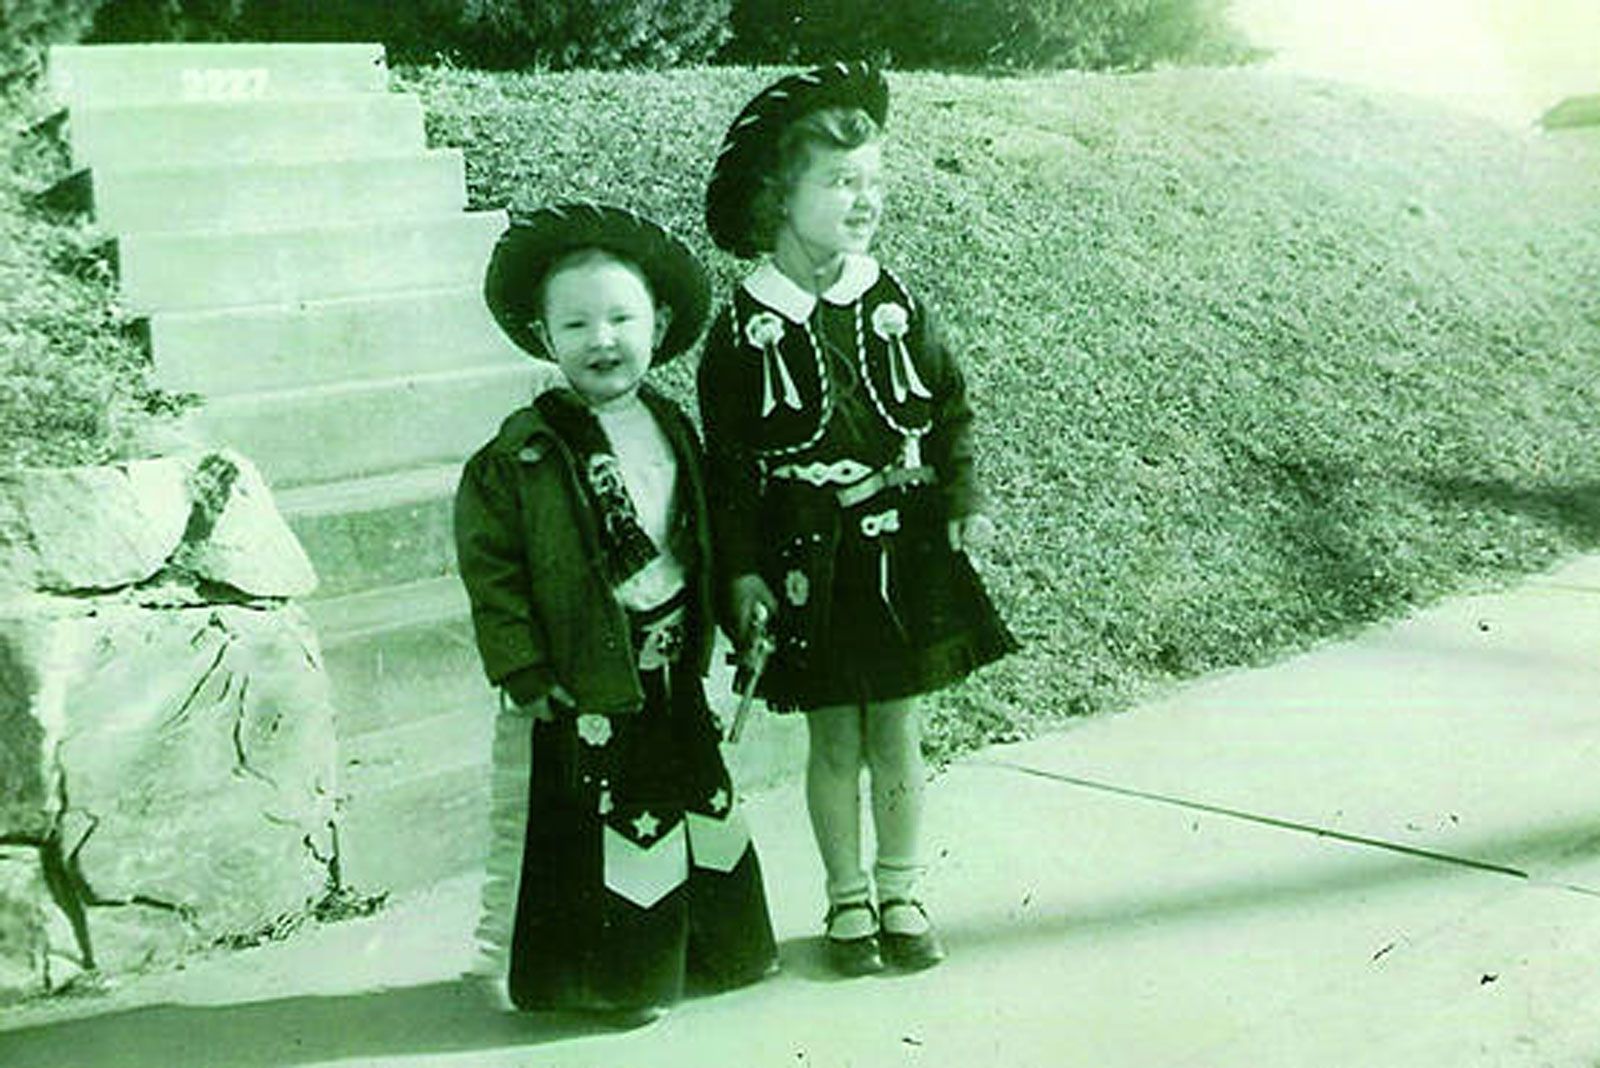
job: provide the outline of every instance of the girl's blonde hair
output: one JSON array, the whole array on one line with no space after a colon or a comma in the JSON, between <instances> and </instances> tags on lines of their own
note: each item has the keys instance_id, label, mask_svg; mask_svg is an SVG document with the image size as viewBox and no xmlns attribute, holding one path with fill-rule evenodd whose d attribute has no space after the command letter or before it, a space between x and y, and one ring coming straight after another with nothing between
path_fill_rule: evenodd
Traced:
<instances>
[{"instance_id":1,"label":"girl's blonde hair","mask_svg":"<svg viewBox=\"0 0 1600 1068\"><path fill-rule=\"evenodd\" d=\"M818 146L846 151L860 147L880 137L882 132L876 121L863 108L829 107L810 112L786 127L778 138L775 166L761 177L761 185L752 202L752 242L758 249L771 251L783 219L784 205L797 179L809 163L811 149Z\"/></svg>"}]
</instances>

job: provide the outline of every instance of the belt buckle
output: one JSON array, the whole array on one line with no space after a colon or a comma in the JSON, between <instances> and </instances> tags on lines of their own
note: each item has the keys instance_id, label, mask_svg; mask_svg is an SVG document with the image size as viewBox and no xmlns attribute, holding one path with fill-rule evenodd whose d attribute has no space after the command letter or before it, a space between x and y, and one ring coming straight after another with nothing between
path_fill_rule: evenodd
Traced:
<instances>
[{"instance_id":1,"label":"belt buckle","mask_svg":"<svg viewBox=\"0 0 1600 1068\"><path fill-rule=\"evenodd\" d=\"M684 611L681 609L661 619L642 625L639 644L638 666L641 671L651 671L660 669L677 660L683 651L684 641Z\"/></svg>"},{"instance_id":2,"label":"belt buckle","mask_svg":"<svg viewBox=\"0 0 1600 1068\"><path fill-rule=\"evenodd\" d=\"M881 512L862 516L860 520L860 528L863 535L869 538L877 538L884 534L897 533L901 528L899 508L890 508Z\"/></svg>"}]
</instances>

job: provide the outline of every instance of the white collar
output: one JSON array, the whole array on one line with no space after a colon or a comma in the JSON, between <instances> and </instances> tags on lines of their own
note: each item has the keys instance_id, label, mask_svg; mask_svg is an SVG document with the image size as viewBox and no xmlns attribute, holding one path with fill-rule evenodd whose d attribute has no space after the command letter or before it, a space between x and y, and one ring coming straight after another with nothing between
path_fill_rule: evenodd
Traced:
<instances>
[{"instance_id":1,"label":"white collar","mask_svg":"<svg viewBox=\"0 0 1600 1068\"><path fill-rule=\"evenodd\" d=\"M810 317L818 298L788 277L769 259L756 268L742 283L747 293L760 303L781 313L792 322L803 323ZM833 305L846 305L858 300L877 283L882 270L875 258L867 254L847 253L838 279L820 297Z\"/></svg>"}]
</instances>

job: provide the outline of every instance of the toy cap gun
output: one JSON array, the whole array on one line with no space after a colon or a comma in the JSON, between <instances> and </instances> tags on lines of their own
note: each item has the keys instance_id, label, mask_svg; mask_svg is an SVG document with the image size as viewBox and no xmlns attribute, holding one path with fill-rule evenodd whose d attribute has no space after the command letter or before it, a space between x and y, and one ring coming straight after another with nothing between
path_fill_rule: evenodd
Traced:
<instances>
[{"instance_id":1,"label":"toy cap gun","mask_svg":"<svg viewBox=\"0 0 1600 1068\"><path fill-rule=\"evenodd\" d=\"M766 605L758 602L752 614L751 635L748 646L738 653L736 660L735 687L740 696L736 711L727 735L727 740L735 744L739 741L752 708L755 692L775 644L768 629L769 613Z\"/></svg>"}]
</instances>

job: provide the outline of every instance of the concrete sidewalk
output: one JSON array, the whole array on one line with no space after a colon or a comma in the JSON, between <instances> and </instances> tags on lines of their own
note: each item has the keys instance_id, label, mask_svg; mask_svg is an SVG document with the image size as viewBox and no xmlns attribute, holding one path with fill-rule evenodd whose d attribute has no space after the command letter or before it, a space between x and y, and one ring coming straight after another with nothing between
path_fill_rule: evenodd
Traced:
<instances>
[{"instance_id":1,"label":"concrete sidewalk","mask_svg":"<svg viewBox=\"0 0 1600 1068\"><path fill-rule=\"evenodd\" d=\"M797 783L760 795L749 806L783 946L784 974L750 991L686 1002L660 1023L633 1033L593 1035L541 1019L495 1016L456 978L469 961L476 886L458 879L364 920L315 929L286 943L195 962L186 971L138 979L104 996L12 1009L0 1014L0 1063L9 1068L337 1065L767 1068L930 1066L1138 1068L1436 1068L1600 1065L1600 557L1587 558L1501 594L1452 600L1401 623L1267 667L1204 678L1124 715L1094 719L1050 737L976 753L939 776L930 788L931 907L952 949L946 965L916 976L837 981L823 969L816 945L821 880Z\"/></svg>"}]
</instances>

